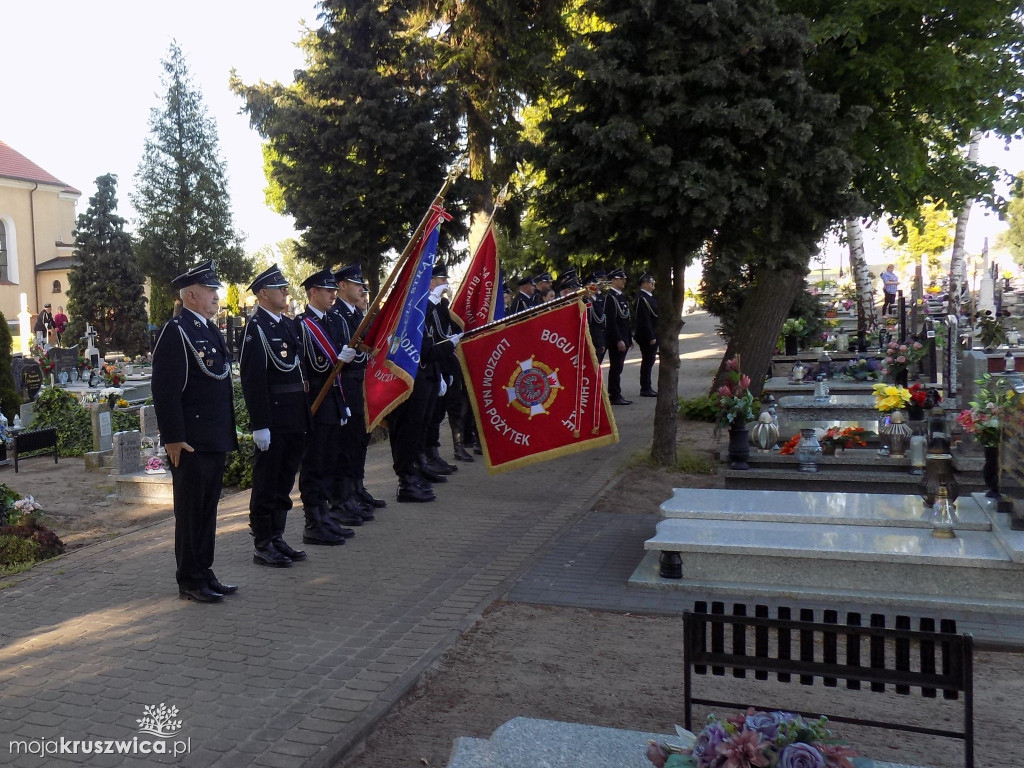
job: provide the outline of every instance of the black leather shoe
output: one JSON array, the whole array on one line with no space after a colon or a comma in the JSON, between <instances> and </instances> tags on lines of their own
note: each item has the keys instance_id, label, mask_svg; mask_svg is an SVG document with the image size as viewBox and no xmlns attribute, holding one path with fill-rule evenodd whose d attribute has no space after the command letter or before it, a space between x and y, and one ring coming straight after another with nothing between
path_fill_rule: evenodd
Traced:
<instances>
[{"instance_id":1,"label":"black leather shoe","mask_svg":"<svg viewBox=\"0 0 1024 768\"><path fill-rule=\"evenodd\" d=\"M224 595L211 589L206 584L198 587L188 588L179 586L179 598L186 599L206 603L213 603L223 601Z\"/></svg>"},{"instance_id":2,"label":"black leather shoe","mask_svg":"<svg viewBox=\"0 0 1024 768\"><path fill-rule=\"evenodd\" d=\"M417 462L415 469L420 478L428 482L434 484L447 482L447 478L443 475L432 472L429 466L422 462Z\"/></svg>"},{"instance_id":3,"label":"black leather shoe","mask_svg":"<svg viewBox=\"0 0 1024 768\"><path fill-rule=\"evenodd\" d=\"M657 392L652 389L641 390L640 395L642 397L657 397Z\"/></svg>"},{"instance_id":4,"label":"black leather shoe","mask_svg":"<svg viewBox=\"0 0 1024 768\"><path fill-rule=\"evenodd\" d=\"M441 456L438 447L432 446L428 451L426 459L427 463L432 471L445 475L449 475L458 471L458 466L446 462Z\"/></svg>"},{"instance_id":5,"label":"black leather shoe","mask_svg":"<svg viewBox=\"0 0 1024 768\"><path fill-rule=\"evenodd\" d=\"M325 546L336 546L345 544L345 539L341 536L329 531L323 529L306 527L303 532L302 539L302 544Z\"/></svg>"},{"instance_id":6,"label":"black leather shoe","mask_svg":"<svg viewBox=\"0 0 1024 768\"><path fill-rule=\"evenodd\" d=\"M610 399L611 404L616 405L631 405L632 401L626 399L620 396Z\"/></svg>"},{"instance_id":7,"label":"black leather shoe","mask_svg":"<svg viewBox=\"0 0 1024 768\"><path fill-rule=\"evenodd\" d=\"M360 480L356 492L359 499L373 508L383 508L387 506L387 502L385 500L376 498L364 487Z\"/></svg>"},{"instance_id":8,"label":"black leather shoe","mask_svg":"<svg viewBox=\"0 0 1024 768\"><path fill-rule=\"evenodd\" d=\"M478 442L475 442L472 447L473 453L476 455L483 455L482 445Z\"/></svg>"},{"instance_id":9,"label":"black leather shoe","mask_svg":"<svg viewBox=\"0 0 1024 768\"><path fill-rule=\"evenodd\" d=\"M307 559L307 554L303 551L295 550L286 543L282 538L273 540L272 544L275 549L293 562L300 561Z\"/></svg>"},{"instance_id":10,"label":"black leather shoe","mask_svg":"<svg viewBox=\"0 0 1024 768\"><path fill-rule=\"evenodd\" d=\"M263 547L257 546L254 548L253 561L256 564L271 567L283 568L292 566L292 560L277 550L272 542Z\"/></svg>"},{"instance_id":11,"label":"black leather shoe","mask_svg":"<svg viewBox=\"0 0 1024 768\"><path fill-rule=\"evenodd\" d=\"M357 516L364 522L374 521L375 517L373 511L373 507L365 503L357 496L353 496L346 500L343 505L347 512L352 515Z\"/></svg>"},{"instance_id":12,"label":"black leather shoe","mask_svg":"<svg viewBox=\"0 0 1024 768\"><path fill-rule=\"evenodd\" d=\"M324 529L335 538L345 539L353 537L355 533L351 528L341 527L330 515L325 506L318 506L316 509L319 526Z\"/></svg>"},{"instance_id":13,"label":"black leather shoe","mask_svg":"<svg viewBox=\"0 0 1024 768\"><path fill-rule=\"evenodd\" d=\"M226 595L236 594L238 590L238 586L229 584L223 584L215 577L209 580L208 585L211 591Z\"/></svg>"},{"instance_id":14,"label":"black leather shoe","mask_svg":"<svg viewBox=\"0 0 1024 768\"><path fill-rule=\"evenodd\" d=\"M470 462L474 462L475 460L473 456L468 452L462 444L456 444L454 447L454 457L457 461Z\"/></svg>"},{"instance_id":15,"label":"black leather shoe","mask_svg":"<svg viewBox=\"0 0 1024 768\"><path fill-rule=\"evenodd\" d=\"M435 501L436 497L431 490L404 478L399 483L397 498L398 502L415 502L422 503Z\"/></svg>"},{"instance_id":16,"label":"black leather shoe","mask_svg":"<svg viewBox=\"0 0 1024 768\"><path fill-rule=\"evenodd\" d=\"M343 505L340 505L336 507L332 507L329 513L333 520L342 526L348 526L357 527L362 525L363 521L362 517L356 514Z\"/></svg>"}]
</instances>

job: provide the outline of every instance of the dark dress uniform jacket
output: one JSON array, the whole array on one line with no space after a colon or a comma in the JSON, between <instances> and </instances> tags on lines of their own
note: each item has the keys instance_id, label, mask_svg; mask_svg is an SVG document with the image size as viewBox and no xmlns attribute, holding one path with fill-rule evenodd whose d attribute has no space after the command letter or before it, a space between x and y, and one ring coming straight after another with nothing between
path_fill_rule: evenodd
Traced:
<instances>
[{"instance_id":1,"label":"dark dress uniform jacket","mask_svg":"<svg viewBox=\"0 0 1024 768\"><path fill-rule=\"evenodd\" d=\"M361 324L364 316L362 311L357 308L350 308L343 300L337 299L329 314L336 314L343 320L342 327L343 338L342 343L352 346L351 342L352 336ZM367 356L365 352L358 352L355 358L342 369L343 376L350 375L359 372L365 373L367 362Z\"/></svg>"},{"instance_id":2,"label":"dark dress uniform jacket","mask_svg":"<svg viewBox=\"0 0 1024 768\"><path fill-rule=\"evenodd\" d=\"M319 394L324 384L333 371L333 364L321 348L304 323L307 318L318 326L327 337L337 353L348 340L347 328L344 319L330 310L324 314L322 319L318 319L315 312L308 307L296 319L303 346L303 356L309 383L308 399L311 406ZM313 417L316 422L338 425L344 411L343 397L335 376L335 381Z\"/></svg>"},{"instance_id":3,"label":"dark dress uniform jacket","mask_svg":"<svg viewBox=\"0 0 1024 768\"><path fill-rule=\"evenodd\" d=\"M606 332L607 347L614 349L619 341L623 341L628 349L632 341L630 318L630 310L628 301L624 294L609 289L605 298Z\"/></svg>"},{"instance_id":4,"label":"dark dress uniform jacket","mask_svg":"<svg viewBox=\"0 0 1024 768\"><path fill-rule=\"evenodd\" d=\"M211 324L186 309L164 325L153 351L152 392L162 443L188 442L197 452L226 452L237 448L233 404L233 397L228 350L222 336Z\"/></svg>"},{"instance_id":5,"label":"dark dress uniform jacket","mask_svg":"<svg viewBox=\"0 0 1024 768\"><path fill-rule=\"evenodd\" d=\"M651 341L656 339L655 327L657 315L657 300L643 291L639 291L637 298L636 321L636 330L634 338L641 347L649 346Z\"/></svg>"},{"instance_id":6,"label":"dark dress uniform jacket","mask_svg":"<svg viewBox=\"0 0 1024 768\"><path fill-rule=\"evenodd\" d=\"M507 312L510 315L524 310L533 306L533 298L521 292L518 292L513 298Z\"/></svg>"},{"instance_id":7,"label":"dark dress uniform jacket","mask_svg":"<svg viewBox=\"0 0 1024 768\"><path fill-rule=\"evenodd\" d=\"M292 320L284 316L278 321L267 311L257 307L246 327L240 357L240 378L253 432L265 428L284 433L304 433L310 430L310 412L299 355L300 341Z\"/></svg>"}]
</instances>

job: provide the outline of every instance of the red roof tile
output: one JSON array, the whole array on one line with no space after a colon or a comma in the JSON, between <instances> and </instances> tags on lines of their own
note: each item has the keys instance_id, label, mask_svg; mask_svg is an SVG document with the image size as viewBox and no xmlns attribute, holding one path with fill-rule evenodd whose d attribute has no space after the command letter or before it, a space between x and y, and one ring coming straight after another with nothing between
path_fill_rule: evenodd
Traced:
<instances>
[{"instance_id":1,"label":"red roof tile","mask_svg":"<svg viewBox=\"0 0 1024 768\"><path fill-rule=\"evenodd\" d=\"M0 177L8 178L22 181L37 182L60 186L64 189L71 192L81 194L79 190L72 187L46 171L2 141L0 141Z\"/></svg>"}]
</instances>

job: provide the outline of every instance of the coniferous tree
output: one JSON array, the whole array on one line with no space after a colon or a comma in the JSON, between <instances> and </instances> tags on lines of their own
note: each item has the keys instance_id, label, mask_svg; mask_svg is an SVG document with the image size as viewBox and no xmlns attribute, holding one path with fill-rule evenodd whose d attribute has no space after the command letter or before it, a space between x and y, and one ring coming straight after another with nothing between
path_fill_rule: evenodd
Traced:
<instances>
[{"instance_id":1,"label":"coniferous tree","mask_svg":"<svg viewBox=\"0 0 1024 768\"><path fill-rule=\"evenodd\" d=\"M136 189L131 199L139 214L136 249L145 274L151 278L151 318L156 325L170 317L174 298L170 284L173 277L206 260L216 259L219 277L241 283L252 275L234 224L227 187L225 165L219 151L215 122L208 116L200 91L193 85L182 50L172 42L167 59L161 61L164 73L161 79L165 92L162 107L151 109L150 134L145 143L144 155L136 173Z\"/></svg>"},{"instance_id":2,"label":"coniferous tree","mask_svg":"<svg viewBox=\"0 0 1024 768\"><path fill-rule=\"evenodd\" d=\"M247 86L233 73L230 87L243 98L253 126L269 143L268 160L272 184L279 186L284 211L293 215L303 234L298 255L319 267L359 262L369 280L381 270L390 249L401 250L443 182L448 167L458 153L457 111L450 95L436 87L425 64L430 52L420 36L406 34L407 4L400 2L366 3L361 0L325 0L321 4L321 28L309 31L300 44L307 54L307 68L296 72L294 84L287 86L278 83ZM466 233L456 220L442 227L441 253Z\"/></svg>"},{"instance_id":3,"label":"coniferous tree","mask_svg":"<svg viewBox=\"0 0 1024 768\"><path fill-rule=\"evenodd\" d=\"M7 375L0 375L0 410L8 419L8 423L13 422L13 417L20 412L21 398L11 372L11 359L13 338L6 318L0 312L0 371L5 371Z\"/></svg>"},{"instance_id":4,"label":"coniferous tree","mask_svg":"<svg viewBox=\"0 0 1024 768\"><path fill-rule=\"evenodd\" d=\"M86 212L79 215L75 232L75 258L78 264L69 271L68 306L70 321L66 332L71 339L83 337L88 322L96 329L101 351L116 349L130 355L140 354L148 350L146 300L143 287L145 279L133 250L131 236L124 230L125 220L117 214L116 175L109 174L96 178L97 192L90 200Z\"/></svg>"}]
</instances>

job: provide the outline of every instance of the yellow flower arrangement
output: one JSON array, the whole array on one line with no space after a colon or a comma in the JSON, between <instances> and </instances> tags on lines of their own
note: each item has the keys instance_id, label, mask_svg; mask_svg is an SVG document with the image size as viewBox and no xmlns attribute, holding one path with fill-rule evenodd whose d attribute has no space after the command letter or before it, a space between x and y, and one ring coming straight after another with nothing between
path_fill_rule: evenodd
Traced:
<instances>
[{"instance_id":1,"label":"yellow flower arrangement","mask_svg":"<svg viewBox=\"0 0 1024 768\"><path fill-rule=\"evenodd\" d=\"M896 385L891 385L883 383L878 383L873 386L872 391L875 401L875 405L876 409L883 413L889 413L904 408L911 401L911 394L909 389Z\"/></svg>"}]
</instances>

